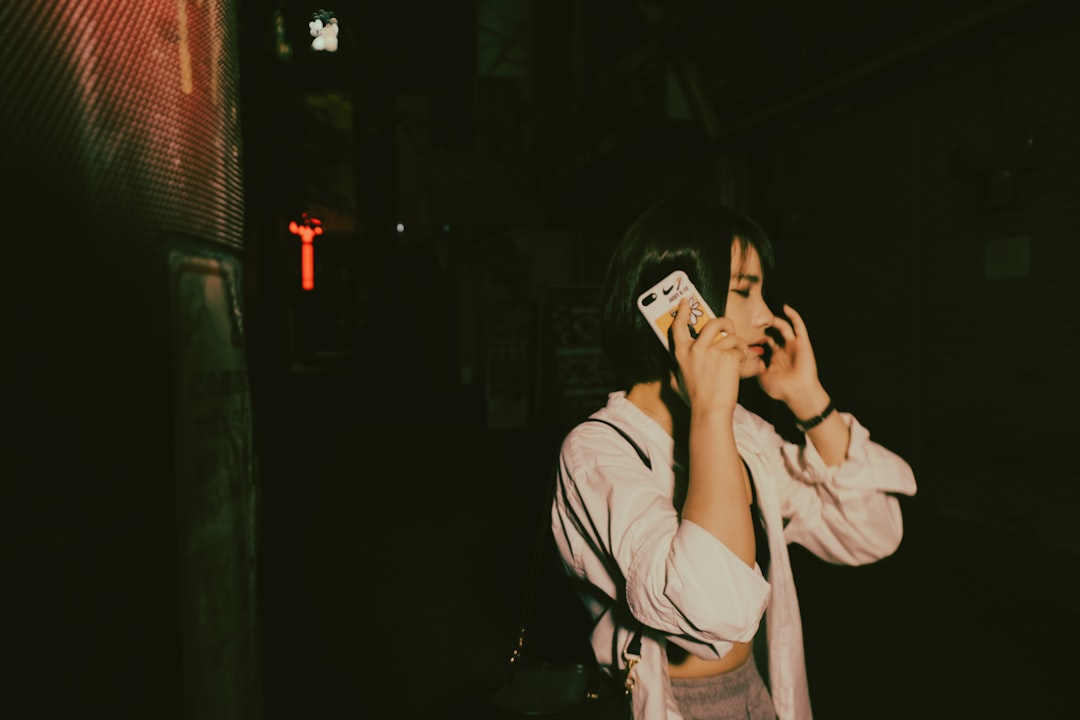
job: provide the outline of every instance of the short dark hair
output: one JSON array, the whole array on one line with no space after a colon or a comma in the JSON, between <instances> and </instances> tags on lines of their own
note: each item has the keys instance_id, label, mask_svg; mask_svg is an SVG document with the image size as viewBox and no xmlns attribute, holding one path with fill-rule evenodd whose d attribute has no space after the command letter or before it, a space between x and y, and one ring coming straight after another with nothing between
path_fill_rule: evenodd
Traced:
<instances>
[{"instance_id":1,"label":"short dark hair","mask_svg":"<svg viewBox=\"0 0 1080 720\"><path fill-rule=\"evenodd\" d=\"M774 268L774 255L771 241L761 226L743 213L716 203L689 198L669 198L649 207L629 228L614 250L606 271L603 316L603 344L607 361L617 383L628 390L633 384L665 379L672 368L672 360L637 309L636 300L641 293L676 269L684 270L713 311L719 315L724 314L731 273L731 249L737 241L745 252L753 247L759 256L765 276Z\"/></svg>"}]
</instances>

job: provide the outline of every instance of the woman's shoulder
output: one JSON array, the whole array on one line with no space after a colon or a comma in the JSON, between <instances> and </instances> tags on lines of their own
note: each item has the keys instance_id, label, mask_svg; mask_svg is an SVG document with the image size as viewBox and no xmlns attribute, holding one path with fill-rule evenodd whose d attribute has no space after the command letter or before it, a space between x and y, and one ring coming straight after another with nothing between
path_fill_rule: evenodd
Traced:
<instances>
[{"instance_id":1,"label":"woman's shoulder","mask_svg":"<svg viewBox=\"0 0 1080 720\"><path fill-rule=\"evenodd\" d=\"M644 427L637 417L619 402L609 403L574 425L564 436L561 447L561 453L565 463L594 466L600 464L644 464L651 467L650 457L654 453L648 427Z\"/></svg>"},{"instance_id":2,"label":"woman's shoulder","mask_svg":"<svg viewBox=\"0 0 1080 720\"><path fill-rule=\"evenodd\" d=\"M613 446L617 445L629 447L628 438L636 445L640 445L641 441L634 440L635 435L639 434L634 426L620 418L604 411L598 411L574 425L565 435L562 442L562 450Z\"/></svg>"},{"instance_id":3,"label":"woman's shoulder","mask_svg":"<svg viewBox=\"0 0 1080 720\"><path fill-rule=\"evenodd\" d=\"M606 434L615 432L619 430L633 436L641 435L644 442L647 431L643 426L641 420L641 412L628 400L624 392L611 392L608 397L606 404L596 409L588 417L583 418L570 428L566 435L568 437L594 437L598 434Z\"/></svg>"}]
</instances>

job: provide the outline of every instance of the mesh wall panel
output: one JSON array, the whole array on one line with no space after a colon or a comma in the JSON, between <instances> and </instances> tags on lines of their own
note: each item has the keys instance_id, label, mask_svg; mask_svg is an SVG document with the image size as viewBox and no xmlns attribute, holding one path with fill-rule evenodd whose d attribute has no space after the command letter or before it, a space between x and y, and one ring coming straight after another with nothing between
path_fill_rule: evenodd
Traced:
<instances>
[{"instance_id":1,"label":"mesh wall panel","mask_svg":"<svg viewBox=\"0 0 1080 720\"><path fill-rule=\"evenodd\" d=\"M238 246L242 243L243 201L240 162L235 13L231 0L42 0L0 3L0 127L5 166L36 168L50 176L50 186L66 196L80 198L89 213L106 213L122 224L180 233Z\"/></svg>"},{"instance_id":2,"label":"mesh wall panel","mask_svg":"<svg viewBox=\"0 0 1080 720\"><path fill-rule=\"evenodd\" d=\"M169 720L257 720L261 715L257 638L253 446L241 304L243 215L238 77L237 13L233 0L0 0L0 170L10 247L0 305L5 336L2 396L9 419L18 418L0 451L10 483L0 483L0 561L16 591L0 593L0 616L19 619L3 638L12 666L0 666L0 718L96 716Z\"/></svg>"}]
</instances>

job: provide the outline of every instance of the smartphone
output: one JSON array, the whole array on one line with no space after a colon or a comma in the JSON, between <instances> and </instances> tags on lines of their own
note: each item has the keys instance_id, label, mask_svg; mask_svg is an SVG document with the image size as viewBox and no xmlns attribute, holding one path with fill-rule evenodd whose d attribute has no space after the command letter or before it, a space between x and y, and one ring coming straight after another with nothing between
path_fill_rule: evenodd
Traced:
<instances>
[{"instance_id":1,"label":"smartphone","mask_svg":"<svg viewBox=\"0 0 1080 720\"><path fill-rule=\"evenodd\" d=\"M669 330L682 298L690 298L690 321L691 334L696 337L706 320L716 316L683 270L676 270L640 295L637 300L637 306L665 348L669 349Z\"/></svg>"}]
</instances>

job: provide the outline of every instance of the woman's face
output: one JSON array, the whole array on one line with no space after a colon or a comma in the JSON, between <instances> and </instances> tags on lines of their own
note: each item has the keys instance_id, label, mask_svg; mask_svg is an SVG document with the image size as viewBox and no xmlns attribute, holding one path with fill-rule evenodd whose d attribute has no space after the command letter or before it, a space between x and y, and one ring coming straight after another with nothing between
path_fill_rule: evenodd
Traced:
<instances>
[{"instance_id":1,"label":"woman's face","mask_svg":"<svg viewBox=\"0 0 1080 720\"><path fill-rule=\"evenodd\" d=\"M725 314L734 324L737 336L746 341L749 346L748 356L741 373L742 378L755 377L766 369L764 358L766 350L766 328L772 326L774 317L764 300L762 294L763 277L759 255L753 247L746 248L745 254L741 245L737 242L732 244L731 276L726 304Z\"/></svg>"}]
</instances>

